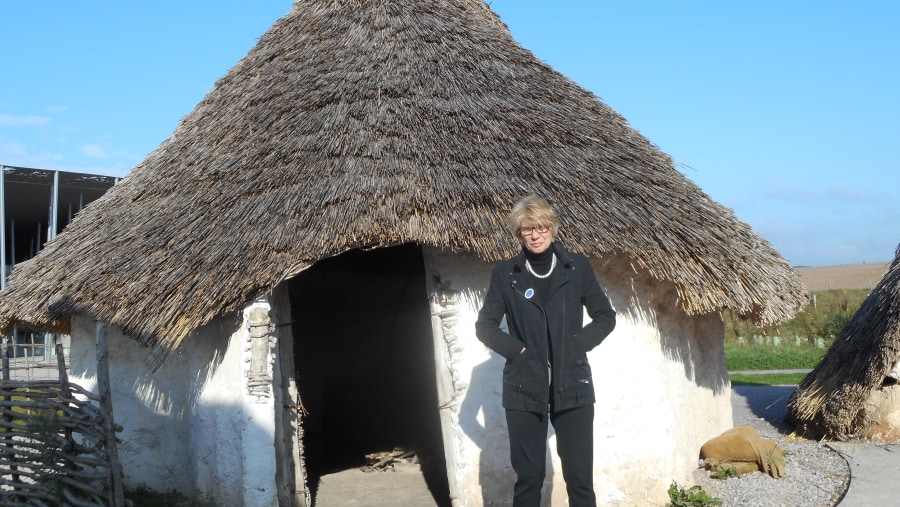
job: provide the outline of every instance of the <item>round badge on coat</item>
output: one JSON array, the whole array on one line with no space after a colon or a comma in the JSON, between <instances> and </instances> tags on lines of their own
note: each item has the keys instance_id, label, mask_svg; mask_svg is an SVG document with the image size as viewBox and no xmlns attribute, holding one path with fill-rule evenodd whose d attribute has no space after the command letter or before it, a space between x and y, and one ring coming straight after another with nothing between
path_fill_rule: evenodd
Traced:
<instances>
[{"instance_id":1,"label":"round badge on coat","mask_svg":"<svg viewBox=\"0 0 900 507\"><path fill-rule=\"evenodd\" d=\"M527 299L528 299L532 298L534 294L534 290L531 288L530 288L526 290L524 294Z\"/></svg>"}]
</instances>

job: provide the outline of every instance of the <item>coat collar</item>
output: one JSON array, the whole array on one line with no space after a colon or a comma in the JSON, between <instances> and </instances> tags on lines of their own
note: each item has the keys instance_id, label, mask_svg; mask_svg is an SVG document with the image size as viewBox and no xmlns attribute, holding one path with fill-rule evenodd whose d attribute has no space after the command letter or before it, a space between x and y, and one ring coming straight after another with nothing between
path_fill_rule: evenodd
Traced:
<instances>
[{"instance_id":1,"label":"coat collar","mask_svg":"<svg viewBox=\"0 0 900 507\"><path fill-rule=\"evenodd\" d=\"M551 246L558 259L556 269L562 269L563 271L552 277L547 298L552 297L560 287L568 283L571 270L575 268L572 259L572 255L561 246L555 239ZM526 276L525 271L525 254L523 249L515 259L511 275L511 283L514 289L524 295L530 300L531 298L525 294L528 289L527 284L523 281ZM548 299L544 299L544 304L548 304ZM536 300L532 302L539 304Z\"/></svg>"},{"instance_id":2,"label":"coat collar","mask_svg":"<svg viewBox=\"0 0 900 507\"><path fill-rule=\"evenodd\" d=\"M558 267L568 270L573 268L574 266L571 253L566 250L561 244L558 239L554 238L554 241L552 242L550 247L556 255L558 260ZM521 273L525 271L525 261L526 259L523 245L522 249L514 259L513 273Z\"/></svg>"}]
</instances>

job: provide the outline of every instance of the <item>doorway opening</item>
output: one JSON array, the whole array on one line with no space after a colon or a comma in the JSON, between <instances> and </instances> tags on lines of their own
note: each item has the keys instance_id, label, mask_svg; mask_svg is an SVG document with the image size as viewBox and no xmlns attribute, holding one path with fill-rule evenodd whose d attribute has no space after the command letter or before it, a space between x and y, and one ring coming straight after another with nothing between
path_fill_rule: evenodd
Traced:
<instances>
[{"instance_id":1,"label":"doorway opening","mask_svg":"<svg viewBox=\"0 0 900 507\"><path fill-rule=\"evenodd\" d=\"M433 337L421 247L411 244L365 252L354 250L319 262L289 281L292 320L295 375L300 397L307 413L303 418L303 451L308 485L315 500L320 478L325 475L369 465L366 455L393 451L399 449L414 453L436 505L449 505L449 493L438 409Z\"/></svg>"}]
</instances>

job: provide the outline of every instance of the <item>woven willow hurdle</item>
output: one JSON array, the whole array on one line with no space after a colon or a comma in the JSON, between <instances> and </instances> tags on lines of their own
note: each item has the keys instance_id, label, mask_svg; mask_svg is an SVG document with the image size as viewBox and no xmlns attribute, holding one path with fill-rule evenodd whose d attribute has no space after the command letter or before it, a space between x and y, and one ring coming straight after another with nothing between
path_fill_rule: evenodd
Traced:
<instances>
[{"instance_id":1,"label":"woven willow hurdle","mask_svg":"<svg viewBox=\"0 0 900 507\"><path fill-rule=\"evenodd\" d=\"M62 505L85 506L118 506L124 504L121 482L121 470L116 453L112 414L101 396L68 382L62 345L56 346L59 369L59 380L18 381L9 379L9 362L3 346L3 379L0 383L0 486L0 504L8 506L55 506Z\"/></svg>"}]
</instances>

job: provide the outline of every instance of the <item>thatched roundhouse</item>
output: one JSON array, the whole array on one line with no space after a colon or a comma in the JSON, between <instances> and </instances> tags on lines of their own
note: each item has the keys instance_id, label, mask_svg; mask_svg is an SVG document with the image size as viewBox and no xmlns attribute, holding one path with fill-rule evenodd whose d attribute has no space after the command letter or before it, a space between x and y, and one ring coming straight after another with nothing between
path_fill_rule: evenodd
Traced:
<instances>
[{"instance_id":1,"label":"thatched roundhouse","mask_svg":"<svg viewBox=\"0 0 900 507\"><path fill-rule=\"evenodd\" d=\"M688 481L702 443L732 426L720 311L727 308L764 324L790 318L807 299L798 275L768 243L678 172L670 159L591 93L550 68L514 41L506 27L482 0L298 1L212 89L165 142L33 259L17 267L0 299L0 323L5 333L17 325L71 334L73 380L89 385L95 379L94 322L112 325L110 363L117 422L125 428L120 451L128 485L180 492L221 505L299 504L325 458L343 449L406 444L443 451L442 475L455 505L503 505L512 483L499 392L502 361L474 338L474 320L494 262L517 251L502 222L511 205L526 193L544 196L559 210L563 243L589 256L619 316L616 331L590 355L598 390L595 483L602 504L662 503L671 480ZM555 505L565 496L557 462L546 484Z\"/></svg>"},{"instance_id":2,"label":"thatched roundhouse","mask_svg":"<svg viewBox=\"0 0 900 507\"><path fill-rule=\"evenodd\" d=\"M798 432L812 438L858 438L892 440L900 439L900 339L900 244L893 261L885 274L832 344L822 360L798 386L788 403L787 416Z\"/></svg>"}]
</instances>

